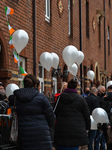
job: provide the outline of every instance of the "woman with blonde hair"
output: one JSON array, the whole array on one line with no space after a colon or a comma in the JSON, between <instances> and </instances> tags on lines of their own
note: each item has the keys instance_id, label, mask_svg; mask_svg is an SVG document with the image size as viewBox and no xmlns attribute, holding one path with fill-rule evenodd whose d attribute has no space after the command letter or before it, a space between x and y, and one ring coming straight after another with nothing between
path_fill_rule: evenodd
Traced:
<instances>
[{"instance_id":1,"label":"woman with blonde hair","mask_svg":"<svg viewBox=\"0 0 112 150\"><path fill-rule=\"evenodd\" d=\"M63 93L66 88L67 90L67 87L68 83L64 81L63 83L62 81L62 84L60 92L55 94L55 102L56 102L59 95Z\"/></svg>"}]
</instances>

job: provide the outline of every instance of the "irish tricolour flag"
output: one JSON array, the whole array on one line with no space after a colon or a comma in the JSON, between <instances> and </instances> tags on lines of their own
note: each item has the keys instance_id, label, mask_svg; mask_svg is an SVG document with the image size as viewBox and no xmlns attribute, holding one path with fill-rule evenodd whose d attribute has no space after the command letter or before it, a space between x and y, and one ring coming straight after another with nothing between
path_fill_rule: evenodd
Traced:
<instances>
[{"instance_id":1,"label":"irish tricolour flag","mask_svg":"<svg viewBox=\"0 0 112 150\"><path fill-rule=\"evenodd\" d=\"M14 62L17 63L19 59L19 57L15 51L14 53Z\"/></svg>"},{"instance_id":2,"label":"irish tricolour flag","mask_svg":"<svg viewBox=\"0 0 112 150\"><path fill-rule=\"evenodd\" d=\"M24 76L28 75L27 74L27 73L20 65L20 74Z\"/></svg>"},{"instance_id":3,"label":"irish tricolour flag","mask_svg":"<svg viewBox=\"0 0 112 150\"><path fill-rule=\"evenodd\" d=\"M5 7L5 13L6 15L13 14L14 14L14 9L13 9L9 7Z\"/></svg>"},{"instance_id":4,"label":"irish tricolour flag","mask_svg":"<svg viewBox=\"0 0 112 150\"><path fill-rule=\"evenodd\" d=\"M10 26L8 22L7 22L9 30L10 35L14 34L12 33L16 31Z\"/></svg>"},{"instance_id":5,"label":"irish tricolour flag","mask_svg":"<svg viewBox=\"0 0 112 150\"><path fill-rule=\"evenodd\" d=\"M14 47L14 45L12 43L12 36L10 34L10 41L9 39L10 49L13 49Z\"/></svg>"}]
</instances>

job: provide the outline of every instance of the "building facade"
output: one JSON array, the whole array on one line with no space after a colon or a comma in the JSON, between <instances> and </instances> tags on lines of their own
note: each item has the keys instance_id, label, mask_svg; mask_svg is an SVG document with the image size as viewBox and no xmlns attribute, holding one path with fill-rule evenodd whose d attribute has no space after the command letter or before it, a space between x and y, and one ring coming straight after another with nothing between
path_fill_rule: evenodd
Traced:
<instances>
[{"instance_id":1,"label":"building facade","mask_svg":"<svg viewBox=\"0 0 112 150\"><path fill-rule=\"evenodd\" d=\"M41 92L43 92L50 97L52 97L52 93L56 93L60 89L62 81L70 81L68 80L74 77L68 72L67 67L63 60L62 53L65 47L69 45L72 45L76 47L84 53L84 59L82 64L78 68L78 72L77 77L81 83L82 89L87 86L95 85L97 86L100 84L105 85L107 81L112 79L112 50L111 52L112 44L112 39L111 35L112 31L112 0L78 0L31 0L1 0L0 3L0 67L0 80L6 85L10 83L15 83L22 87L22 81L23 77L18 73L18 64L14 63L13 51L10 47L9 42L9 31L7 25L7 21L5 13L5 5L14 9L14 14L8 16L9 23L14 30L23 29L28 33L29 37L29 41L26 47L22 51L19 55L20 60L20 64L27 73L36 75L36 77L40 79L41 85ZM40 56L44 52L55 52L60 58L58 71L51 68L50 72L46 71L41 65L39 60ZM87 71L92 69L95 73L95 78L92 83L87 77ZM80 85L78 88L79 92L81 88Z\"/></svg>"}]
</instances>

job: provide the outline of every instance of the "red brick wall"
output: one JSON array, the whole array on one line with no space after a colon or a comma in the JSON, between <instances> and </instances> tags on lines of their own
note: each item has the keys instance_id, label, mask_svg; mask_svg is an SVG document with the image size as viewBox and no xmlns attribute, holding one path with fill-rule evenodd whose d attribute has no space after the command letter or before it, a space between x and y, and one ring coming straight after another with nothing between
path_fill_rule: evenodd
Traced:
<instances>
[{"instance_id":1,"label":"red brick wall","mask_svg":"<svg viewBox=\"0 0 112 150\"><path fill-rule=\"evenodd\" d=\"M64 9L61 18L59 15L57 4L57 0L51 0L51 22L49 23L45 21L45 0L36 0L36 9L37 21L36 19L37 27L37 42L36 40L37 48L37 76L38 74L38 64L41 53L46 51L50 52L54 52L58 54L60 61L59 65L63 71L64 63L62 56L62 52L64 48L68 45L73 45L80 49L79 23L79 1L73 0L73 37L68 37L68 0L62 0ZM9 24L16 30L21 29L25 30L29 36L29 40L28 44L25 48L19 55L26 57L26 71L29 73L33 73L33 4L32 0L10 0L8 1L6 0L0 2L0 30L3 32L1 37L3 41L5 46L4 48L4 52L2 52L2 60L3 62L2 67L11 70L18 70L17 66L18 65L14 63L12 50L9 49L9 33L5 13L4 6L8 6L14 9L14 14L8 16L9 20ZM86 62L87 66L91 66L91 62L94 68L97 61L99 65L99 69L104 70L104 20L102 21L101 26L101 46L99 49L98 42L98 31L97 12L96 14L97 9L103 10L103 1L99 0L93 0L89 1L89 38L86 37L86 1L82 0L82 50L84 54L84 62ZM107 31L107 25L110 25L110 50L112 46L111 34L112 30L111 25L112 15L111 9L108 4L108 0L106 0L106 50L107 70L111 75L112 71L111 63L112 65L112 55L110 51L110 56L108 56ZM93 32L92 22L94 17L96 28ZM80 69L79 67L78 75L80 75ZM70 75L68 81L72 76ZM48 78L51 79L50 75Z\"/></svg>"}]
</instances>

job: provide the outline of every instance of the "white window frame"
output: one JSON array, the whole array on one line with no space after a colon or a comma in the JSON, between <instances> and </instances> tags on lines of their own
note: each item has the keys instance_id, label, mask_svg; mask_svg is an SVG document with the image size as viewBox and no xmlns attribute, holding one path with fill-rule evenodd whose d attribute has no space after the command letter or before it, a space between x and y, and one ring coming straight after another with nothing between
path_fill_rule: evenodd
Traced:
<instances>
[{"instance_id":1,"label":"white window frame","mask_svg":"<svg viewBox=\"0 0 112 150\"><path fill-rule=\"evenodd\" d=\"M53 77L52 81L53 79L53 85L54 91L53 91L56 95L57 91L57 78Z\"/></svg>"},{"instance_id":2,"label":"white window frame","mask_svg":"<svg viewBox=\"0 0 112 150\"><path fill-rule=\"evenodd\" d=\"M19 55L18 67L19 67L21 62L22 62L22 66L21 66L25 71L25 58L20 56ZM23 86L23 82L24 76L20 75L19 75L18 79L19 83L19 87L22 88Z\"/></svg>"},{"instance_id":3,"label":"white window frame","mask_svg":"<svg viewBox=\"0 0 112 150\"><path fill-rule=\"evenodd\" d=\"M45 20L50 23L50 0L45 0Z\"/></svg>"},{"instance_id":4,"label":"white window frame","mask_svg":"<svg viewBox=\"0 0 112 150\"><path fill-rule=\"evenodd\" d=\"M40 85L41 88L42 88L41 85L42 82L43 84L43 89L41 89L40 88L40 94L43 90L44 91L44 67L40 64L38 65L42 67L42 78L39 77Z\"/></svg>"},{"instance_id":5,"label":"white window frame","mask_svg":"<svg viewBox=\"0 0 112 150\"><path fill-rule=\"evenodd\" d=\"M69 0L68 1L68 34L70 37L71 33L71 12L70 9L71 11L70 5L71 1Z\"/></svg>"}]
</instances>

